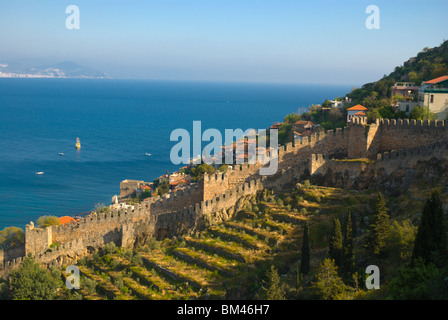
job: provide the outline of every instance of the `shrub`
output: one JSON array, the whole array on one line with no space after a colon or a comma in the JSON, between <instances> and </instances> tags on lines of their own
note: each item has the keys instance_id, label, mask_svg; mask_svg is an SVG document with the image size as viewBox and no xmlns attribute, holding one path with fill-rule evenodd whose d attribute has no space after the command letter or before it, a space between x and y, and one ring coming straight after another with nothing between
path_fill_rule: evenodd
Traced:
<instances>
[{"instance_id":1,"label":"shrub","mask_svg":"<svg viewBox=\"0 0 448 320\"><path fill-rule=\"evenodd\" d=\"M38 227L41 228L45 228L54 225L60 225L60 223L59 219L55 216L41 216L37 221Z\"/></svg>"},{"instance_id":2,"label":"shrub","mask_svg":"<svg viewBox=\"0 0 448 320\"><path fill-rule=\"evenodd\" d=\"M311 185L309 180L305 180L303 183L303 187L307 189L309 189Z\"/></svg>"},{"instance_id":3,"label":"shrub","mask_svg":"<svg viewBox=\"0 0 448 320\"><path fill-rule=\"evenodd\" d=\"M120 290L122 294L127 294L129 292L129 288L125 286L123 286Z\"/></svg>"},{"instance_id":4,"label":"shrub","mask_svg":"<svg viewBox=\"0 0 448 320\"><path fill-rule=\"evenodd\" d=\"M9 283L1 279L0 280L0 300L8 300L10 298L9 295Z\"/></svg>"},{"instance_id":5,"label":"shrub","mask_svg":"<svg viewBox=\"0 0 448 320\"><path fill-rule=\"evenodd\" d=\"M99 203L95 205L94 211L98 213L109 213L111 211L109 207L108 207L103 204L99 204Z\"/></svg>"},{"instance_id":6,"label":"shrub","mask_svg":"<svg viewBox=\"0 0 448 320\"><path fill-rule=\"evenodd\" d=\"M3 249L23 244L25 240L25 234L23 230L19 228L15 227L8 227L0 231L0 249Z\"/></svg>"},{"instance_id":7,"label":"shrub","mask_svg":"<svg viewBox=\"0 0 448 320\"><path fill-rule=\"evenodd\" d=\"M347 287L339 276L337 271L338 269L333 260L327 258L319 267L317 271L316 278L315 282L313 282L313 287L316 292L322 299L327 300L338 300L343 299L347 290Z\"/></svg>"},{"instance_id":8,"label":"shrub","mask_svg":"<svg viewBox=\"0 0 448 320\"><path fill-rule=\"evenodd\" d=\"M61 286L62 282L53 276L49 270L44 269L32 258L26 257L21 264L19 268L15 270L10 274L11 288L11 295L14 300L52 300L56 297L58 288Z\"/></svg>"},{"instance_id":9,"label":"shrub","mask_svg":"<svg viewBox=\"0 0 448 320\"><path fill-rule=\"evenodd\" d=\"M448 296L444 279L443 273L431 263L426 264L422 258L419 258L414 261L414 266L404 266L399 269L396 276L391 281L388 287L389 298L397 300L443 300L448 298Z\"/></svg>"},{"instance_id":10,"label":"shrub","mask_svg":"<svg viewBox=\"0 0 448 320\"><path fill-rule=\"evenodd\" d=\"M113 283L120 291L122 287L123 289L124 284L123 279L120 277L118 277L114 279Z\"/></svg>"},{"instance_id":11,"label":"shrub","mask_svg":"<svg viewBox=\"0 0 448 320\"><path fill-rule=\"evenodd\" d=\"M133 263L137 265L141 265L143 264L143 260L141 255L139 254L134 254L134 255L131 260L132 262Z\"/></svg>"},{"instance_id":12,"label":"shrub","mask_svg":"<svg viewBox=\"0 0 448 320\"><path fill-rule=\"evenodd\" d=\"M160 249L160 242L156 240L156 238L155 237L151 237L147 242L146 244L146 248L150 249L148 250Z\"/></svg>"},{"instance_id":13,"label":"shrub","mask_svg":"<svg viewBox=\"0 0 448 320\"><path fill-rule=\"evenodd\" d=\"M114 242L108 242L102 249L102 253L105 255L113 254L117 252L117 248Z\"/></svg>"}]
</instances>

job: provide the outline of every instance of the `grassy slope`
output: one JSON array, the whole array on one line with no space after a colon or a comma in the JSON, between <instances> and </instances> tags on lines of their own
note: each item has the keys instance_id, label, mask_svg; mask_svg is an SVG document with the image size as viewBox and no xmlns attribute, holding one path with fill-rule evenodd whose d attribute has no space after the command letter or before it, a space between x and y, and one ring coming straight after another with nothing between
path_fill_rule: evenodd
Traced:
<instances>
[{"instance_id":1,"label":"grassy slope","mask_svg":"<svg viewBox=\"0 0 448 320\"><path fill-rule=\"evenodd\" d=\"M257 199L258 212L241 211L236 218L190 236L158 242L154 241L133 251L117 249L112 253L104 254L98 253L86 259L80 268L84 277L94 280L97 285L94 291L80 290L85 299L243 299L263 298L266 273L272 264L278 269L289 299L304 298L317 298L308 286L313 279L312 275L305 280L305 287L297 285L297 269L299 265L304 220L310 220L311 268L312 274L327 256L329 235L334 217L340 218L343 226L347 212L351 212L355 222L355 251L358 273L362 274L368 264L377 263L381 269L383 279L387 282L393 274L395 269L409 260L409 247L404 247L396 241L391 240L381 260L375 260L368 256L363 246L368 217L374 212L377 195L376 191L354 192L340 189L311 186L299 188L272 198L268 197ZM391 218L397 222L408 218L416 225L428 187L421 185L410 187L409 193L398 198L388 199ZM382 298L388 293L384 290L366 295L366 290L360 290L357 294L353 294L348 298ZM442 195L446 204L448 200L446 192Z\"/></svg>"}]
</instances>

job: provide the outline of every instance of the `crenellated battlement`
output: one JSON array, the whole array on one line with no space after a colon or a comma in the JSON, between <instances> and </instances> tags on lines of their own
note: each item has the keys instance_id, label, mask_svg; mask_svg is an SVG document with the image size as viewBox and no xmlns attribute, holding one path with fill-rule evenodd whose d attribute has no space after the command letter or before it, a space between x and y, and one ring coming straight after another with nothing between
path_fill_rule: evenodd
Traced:
<instances>
[{"instance_id":1,"label":"crenellated battlement","mask_svg":"<svg viewBox=\"0 0 448 320\"><path fill-rule=\"evenodd\" d=\"M397 127L404 126L408 127L410 126L415 127L412 129L416 129L424 127L433 128L439 128L441 127L446 128L448 124L448 120L442 121L444 120L417 120L411 119L413 120L407 119L378 119L377 118L376 123L385 126L399 126Z\"/></svg>"},{"instance_id":2,"label":"crenellated battlement","mask_svg":"<svg viewBox=\"0 0 448 320\"><path fill-rule=\"evenodd\" d=\"M422 146L411 148L405 148L397 150L393 150L389 152L384 152L377 155L377 161L382 161L398 159L427 157L432 155L441 153L442 154L446 154L448 150L448 141L437 142L426 146Z\"/></svg>"}]
</instances>

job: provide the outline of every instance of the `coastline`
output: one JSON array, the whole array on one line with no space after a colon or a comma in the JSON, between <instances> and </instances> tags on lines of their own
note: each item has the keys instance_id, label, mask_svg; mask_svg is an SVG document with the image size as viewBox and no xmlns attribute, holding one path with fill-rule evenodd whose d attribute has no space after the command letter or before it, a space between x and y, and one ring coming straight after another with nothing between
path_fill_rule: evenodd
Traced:
<instances>
[{"instance_id":1,"label":"coastline","mask_svg":"<svg viewBox=\"0 0 448 320\"><path fill-rule=\"evenodd\" d=\"M119 189L119 182L126 179L153 180L168 169L172 172L179 167L170 164L169 153L173 143L168 142L170 133L175 128L191 129L192 120L203 119L204 128L217 128L221 130L228 128L264 128L289 113L333 95L342 95L348 88L341 86L331 87L311 85L304 87L297 85L264 84L212 83L133 80L88 79L16 79L0 80L4 84L0 89L0 114L4 115L6 125L0 136L0 145L5 152L0 161L4 184L0 184L3 198L1 211L10 223L0 223L1 227L14 226L21 227L43 215L72 215L90 210L98 203L108 204ZM77 135L84 142L82 150L78 156L70 151ZM126 98L133 112L128 113L123 109ZM27 124L19 133L15 124ZM15 144L8 144L11 135L15 136ZM33 174L38 171L45 171L44 175L37 177ZM145 111L148 107L155 108L154 112ZM174 90L178 92L176 98L170 93ZM152 157L145 157L146 152L152 153ZM50 99L45 97L51 94L56 96ZM28 172L34 176L30 182ZM63 152L65 156L59 157L58 152ZM42 202L42 209L35 205ZM104 195L95 198L94 193ZM162 125L169 122L169 128ZM43 86L38 91L35 86ZM26 214L26 219L19 218ZM221 110L227 110L225 115ZM164 97L167 102L162 103Z\"/></svg>"}]
</instances>

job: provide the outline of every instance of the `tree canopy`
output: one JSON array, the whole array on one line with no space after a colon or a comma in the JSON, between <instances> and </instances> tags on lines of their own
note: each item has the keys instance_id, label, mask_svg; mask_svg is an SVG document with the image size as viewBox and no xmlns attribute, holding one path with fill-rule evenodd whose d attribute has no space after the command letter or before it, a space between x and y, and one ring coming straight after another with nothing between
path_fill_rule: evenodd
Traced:
<instances>
[{"instance_id":1,"label":"tree canopy","mask_svg":"<svg viewBox=\"0 0 448 320\"><path fill-rule=\"evenodd\" d=\"M10 273L11 285L11 297L15 300L52 300L56 298L58 289L61 284L61 280L52 275L50 271L42 268L33 258L26 257L21 264L19 268Z\"/></svg>"}]
</instances>

